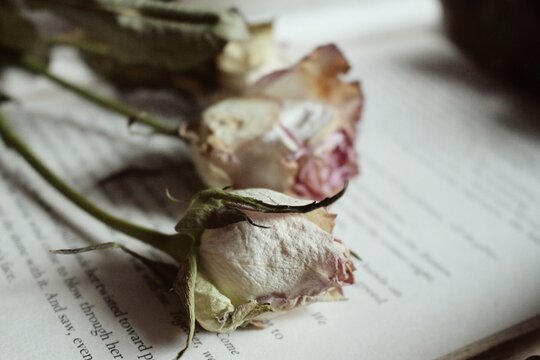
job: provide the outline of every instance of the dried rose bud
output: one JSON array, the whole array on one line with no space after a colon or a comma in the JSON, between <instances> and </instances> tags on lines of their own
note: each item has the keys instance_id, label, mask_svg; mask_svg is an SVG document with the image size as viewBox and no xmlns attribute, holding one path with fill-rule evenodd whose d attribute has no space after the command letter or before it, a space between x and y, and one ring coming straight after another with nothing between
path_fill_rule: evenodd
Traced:
<instances>
[{"instance_id":1,"label":"dried rose bud","mask_svg":"<svg viewBox=\"0 0 540 360\"><path fill-rule=\"evenodd\" d=\"M194 161L201 176L211 187L231 186L238 188L263 187L307 198L320 199L333 194L343 187L345 182L358 173L357 157L354 148L356 129L362 107L362 96L359 83L344 81L339 77L350 69L347 61L335 46L328 45L318 48L290 69L274 72L262 78L246 90L244 96L225 99L209 107L203 114L197 131L183 133L191 142Z\"/></svg>"},{"instance_id":2,"label":"dried rose bud","mask_svg":"<svg viewBox=\"0 0 540 360\"><path fill-rule=\"evenodd\" d=\"M250 323L260 314L271 311L284 311L317 301L342 299L342 284L353 284L353 265L348 249L332 235L335 215L328 213L326 209L320 208L304 214L276 214L242 210L258 227L244 221L215 229L207 229L202 233L198 254L198 268L195 289L195 316L200 325L210 331L220 332L232 330ZM302 205L306 203L270 190L252 189L232 193L261 200L269 204L279 204Z\"/></svg>"}]
</instances>

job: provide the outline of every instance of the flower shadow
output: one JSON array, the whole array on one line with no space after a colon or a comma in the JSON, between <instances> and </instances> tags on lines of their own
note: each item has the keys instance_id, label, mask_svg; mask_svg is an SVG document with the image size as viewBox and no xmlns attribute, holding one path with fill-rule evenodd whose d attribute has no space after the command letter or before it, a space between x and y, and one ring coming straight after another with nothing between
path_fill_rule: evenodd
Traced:
<instances>
[{"instance_id":1,"label":"flower shadow","mask_svg":"<svg viewBox=\"0 0 540 360\"><path fill-rule=\"evenodd\" d=\"M62 167L54 166L55 170L70 183L82 194L93 199L101 206L112 210L112 212L120 211L120 216L133 213L147 217L157 216L176 222L184 212L190 200L195 193L205 188L192 164L188 159L185 148L180 140L157 135L153 136L127 133L117 119L98 119L92 122L90 118L69 117L45 110L17 109L18 116L25 119L17 123L17 132L30 140L35 133L39 134L40 140L31 146L39 153L44 148L48 155L59 159ZM84 139L83 145L72 139ZM108 199L108 204L102 203L100 198ZM55 150L59 142L61 150ZM169 195L180 201L172 201ZM54 146L46 146L53 142ZM66 156L59 151L66 152Z\"/></svg>"},{"instance_id":2,"label":"flower shadow","mask_svg":"<svg viewBox=\"0 0 540 360\"><path fill-rule=\"evenodd\" d=\"M70 248L91 245L117 239L104 239L97 236L73 216L61 210L62 206L51 202L47 195L33 189L26 177L4 161L0 161L0 176L8 186L12 186L17 189L17 199L47 214L58 230L50 232L44 231L49 226L43 219L34 226L42 227L43 238L28 238L27 245L39 242L43 245L32 249L32 258L43 260L47 257L54 260L54 267L47 268L49 286L57 291L58 296L67 307L66 314L71 319L76 319L76 329L85 333L87 337L99 339L99 335L87 334L99 326L108 331L112 330L113 334L110 338L116 340L123 338L122 342L132 354L139 344L129 343L131 329L148 346L153 346L154 349L163 348L170 352L167 358L172 358L185 344L185 332L178 322L177 317L181 307L179 299L154 273L140 261L117 249L110 249L74 255L57 255L47 252L59 246ZM82 296L76 299L71 298L70 289L64 281L69 278L78 280L78 291ZM144 245L140 253L150 258L157 259L165 256ZM92 311L98 325L94 326L94 322L85 322L85 307ZM165 263L170 279L176 276L176 265ZM134 241L128 243L124 241L127 247L141 249L141 246ZM35 286L32 279L23 279L29 289ZM112 305L114 301L119 310L115 315ZM62 267L62 274L52 270ZM34 217L39 215L33 209Z\"/></svg>"},{"instance_id":3,"label":"flower shadow","mask_svg":"<svg viewBox=\"0 0 540 360\"><path fill-rule=\"evenodd\" d=\"M120 94L121 100L136 108L146 112L159 115L162 120L172 123L185 122L191 122L196 120L200 114L202 103L188 96L180 96L172 91L144 88L137 88Z\"/></svg>"},{"instance_id":4,"label":"flower shadow","mask_svg":"<svg viewBox=\"0 0 540 360\"><path fill-rule=\"evenodd\" d=\"M162 214L176 221L185 211L193 195L205 188L192 164L188 161L180 162L172 162L166 161L161 164L151 165L156 163L153 154L141 154L130 157L127 163L132 164L146 164L142 166L130 165L112 172L104 176L95 183L96 189L108 195L116 205L137 208L141 205L137 198L142 196L149 200L144 207L144 212L151 214ZM141 193L137 196L126 196L126 189L140 189Z\"/></svg>"},{"instance_id":5,"label":"flower shadow","mask_svg":"<svg viewBox=\"0 0 540 360\"><path fill-rule=\"evenodd\" d=\"M110 249L98 252L76 255L83 257L85 262L92 264L89 269L80 268L72 273L82 279L87 279L90 283L88 301L100 308L100 314L104 316L103 322L113 328L120 338L136 335L147 345L163 347L171 346L175 351L179 351L185 343L185 333L176 321L175 314L179 313L181 306L178 296L167 287L147 268L141 262L118 250Z\"/></svg>"}]
</instances>

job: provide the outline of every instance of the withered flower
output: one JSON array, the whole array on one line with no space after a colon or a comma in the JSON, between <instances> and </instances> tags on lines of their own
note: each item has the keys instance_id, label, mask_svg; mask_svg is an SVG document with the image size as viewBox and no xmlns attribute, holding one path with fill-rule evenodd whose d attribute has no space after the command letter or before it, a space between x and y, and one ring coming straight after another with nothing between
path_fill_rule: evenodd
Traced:
<instances>
[{"instance_id":1,"label":"withered flower","mask_svg":"<svg viewBox=\"0 0 540 360\"><path fill-rule=\"evenodd\" d=\"M254 208L241 210L252 222L240 222L216 229L206 229L202 234L197 255L198 270L195 285L195 316L200 325L210 331L220 332L229 331L256 321L260 314L273 311L284 311L317 301L342 299L342 285L353 283L353 264L348 249L332 235L335 216L322 207L306 213L265 213ZM273 206L293 205L299 209L306 203L270 190L261 189L237 190L235 194L262 201Z\"/></svg>"},{"instance_id":2,"label":"withered flower","mask_svg":"<svg viewBox=\"0 0 540 360\"><path fill-rule=\"evenodd\" d=\"M183 130L182 135L190 140L193 156L198 172L207 184L218 187L229 186L236 188L262 187L307 198L320 199L333 194L343 187L346 181L358 173L357 157L354 147L357 127L362 107L362 93L358 82L345 82L340 76L350 69L346 59L333 44L318 48L291 68L270 73L259 80L247 89L242 96L227 98L216 103L205 110L196 130Z\"/></svg>"}]
</instances>

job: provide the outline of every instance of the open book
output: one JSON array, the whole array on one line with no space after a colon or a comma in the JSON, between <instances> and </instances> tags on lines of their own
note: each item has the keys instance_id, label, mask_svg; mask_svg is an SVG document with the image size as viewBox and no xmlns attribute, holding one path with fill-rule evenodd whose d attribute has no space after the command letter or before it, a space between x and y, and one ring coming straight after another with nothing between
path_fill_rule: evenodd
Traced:
<instances>
[{"instance_id":1,"label":"open book","mask_svg":"<svg viewBox=\"0 0 540 360\"><path fill-rule=\"evenodd\" d=\"M502 341L540 326L540 281L540 108L534 102L508 92L464 60L440 32L437 4L418 0L420 8L403 21L383 21L385 11L367 4L352 5L340 14L358 18L357 27L338 39L353 67L353 76L361 79L367 100L359 137L362 175L351 183L345 196L331 209L338 214L337 235L363 259L357 263L357 284L345 288L346 302L313 304L269 321L264 329L248 328L224 335L198 331L185 359L462 359ZM51 189L14 153L1 144L0 177L0 355L12 359L171 359L183 345L186 337L178 318L179 302L140 262L115 249L75 255L53 255L49 249L77 247L99 242L118 241L152 258L167 260L163 254L106 228ZM40 79L12 69L3 75L2 89L20 101L5 108L13 126L50 165L81 192L122 217L170 232L186 204L170 202L165 195L165 188L179 199L187 199L202 186L189 164L186 150L179 141L130 133L122 120ZM52 66L55 71L102 92L111 91L88 72L71 51L57 51ZM294 27L300 20L306 27L327 15L330 20L336 12L318 11L310 21L306 15L286 16L278 27L281 35L293 45L303 42ZM154 95L152 104L173 113L181 113L186 104L165 94ZM121 176L109 176L129 167L156 169L152 174L123 172ZM361 27L365 19L370 19L373 26Z\"/></svg>"}]
</instances>

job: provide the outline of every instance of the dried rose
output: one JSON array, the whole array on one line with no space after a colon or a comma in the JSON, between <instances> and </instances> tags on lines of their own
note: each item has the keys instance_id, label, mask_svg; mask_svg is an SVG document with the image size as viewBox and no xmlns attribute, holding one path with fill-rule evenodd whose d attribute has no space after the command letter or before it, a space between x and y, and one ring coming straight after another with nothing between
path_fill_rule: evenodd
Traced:
<instances>
[{"instance_id":1,"label":"dried rose","mask_svg":"<svg viewBox=\"0 0 540 360\"><path fill-rule=\"evenodd\" d=\"M274 72L262 78L246 90L244 96L228 98L209 107L204 113L196 131L184 130L183 135L190 140L195 164L202 178L212 187L232 186L238 188L263 187L307 198L320 199L331 195L343 187L345 182L358 173L357 157L354 148L356 129L362 107L362 95L358 82L344 82L339 76L350 68L347 61L335 46L329 45L318 48L290 69Z\"/></svg>"},{"instance_id":2,"label":"dried rose","mask_svg":"<svg viewBox=\"0 0 540 360\"><path fill-rule=\"evenodd\" d=\"M189 331L186 345L190 343L193 335L196 321L205 329L215 332L226 332L250 324L260 325L264 313L284 311L318 301L327 301L343 299L342 286L354 282L353 272L354 268L350 251L332 235L335 216L324 209L342 196L344 189L331 198L313 202L296 199L268 189L253 189L230 191L215 189L207 189L194 196L185 214L175 228L178 233L166 235L118 220L108 215L101 219L111 226L167 253L179 262L179 268L172 286L180 298ZM165 281L169 281L171 265L162 264L145 258L117 243L105 243L77 249L57 250L56 253L73 253L110 248L120 248L144 262ZM184 353L185 349L178 354L177 359Z\"/></svg>"},{"instance_id":3,"label":"dried rose","mask_svg":"<svg viewBox=\"0 0 540 360\"><path fill-rule=\"evenodd\" d=\"M198 268L195 289L195 316L200 325L210 331L218 332L229 331L252 322L262 313L272 311L284 311L316 301L342 299L342 284L353 284L353 266L349 252L345 246L332 235L335 215L328 213L323 207L304 214L283 214L261 213L256 210L242 210L258 227L244 221L216 229L207 229L202 233L198 254ZM305 203L271 190L253 189L233 192L239 195L260 200L273 205L305 205Z\"/></svg>"}]
</instances>

